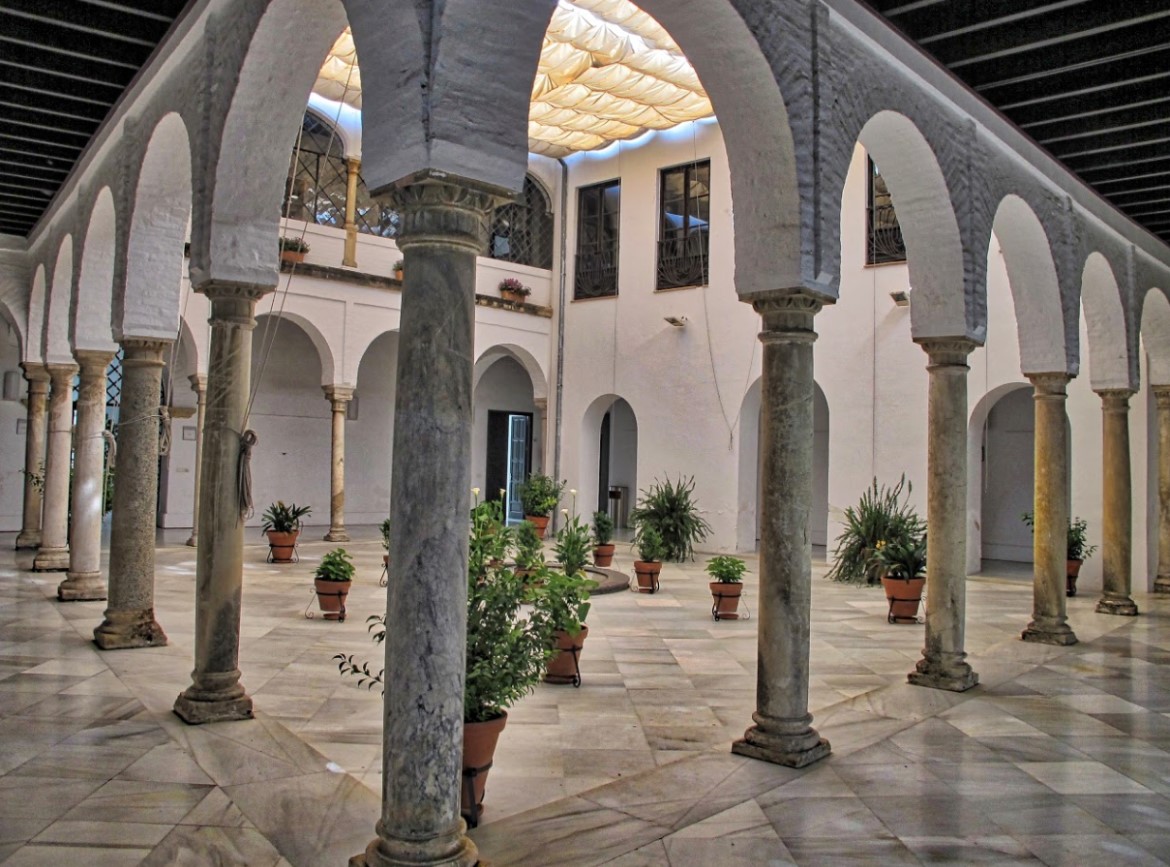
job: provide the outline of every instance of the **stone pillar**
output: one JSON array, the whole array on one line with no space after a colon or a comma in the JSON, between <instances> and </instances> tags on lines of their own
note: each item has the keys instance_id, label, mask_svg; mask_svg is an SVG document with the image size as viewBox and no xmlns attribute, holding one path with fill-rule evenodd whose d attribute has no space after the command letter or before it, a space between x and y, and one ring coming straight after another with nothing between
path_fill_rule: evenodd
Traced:
<instances>
[{"instance_id":1,"label":"stone pillar","mask_svg":"<svg viewBox=\"0 0 1170 867\"><path fill-rule=\"evenodd\" d=\"M106 402L107 370L114 353L109 351L77 350L75 355L80 368L80 383L74 446L74 472L71 497L70 548L70 566L67 578L58 586L58 598L62 601L103 600L107 598L106 585L101 572L101 525L103 516L105 449L103 436Z\"/></svg>"},{"instance_id":2,"label":"stone pillar","mask_svg":"<svg viewBox=\"0 0 1170 867\"><path fill-rule=\"evenodd\" d=\"M323 390L331 405L332 424L331 447L331 477L330 528L323 540L332 542L349 542L350 538L345 528L344 512L345 494L345 427L348 405L355 390L351 387L336 386L323 386Z\"/></svg>"},{"instance_id":3,"label":"stone pillar","mask_svg":"<svg viewBox=\"0 0 1170 867\"><path fill-rule=\"evenodd\" d=\"M33 562L33 571L66 571L69 567L68 523L72 426L73 380L78 370L77 364L69 363L49 363L45 365L49 374L51 386L49 399L47 452L44 479L44 492L41 547Z\"/></svg>"},{"instance_id":4,"label":"stone pillar","mask_svg":"<svg viewBox=\"0 0 1170 867\"><path fill-rule=\"evenodd\" d=\"M250 371L256 302L271 288L257 285L211 282L198 288L211 300L210 326L211 330L198 523L195 630L195 665L191 684L175 701L174 712L187 723L194 724L251 718L253 704L240 681L241 673L238 666L243 570L244 523L239 484L240 470L246 449L243 438L250 387Z\"/></svg>"},{"instance_id":5,"label":"stone pillar","mask_svg":"<svg viewBox=\"0 0 1170 867\"><path fill-rule=\"evenodd\" d=\"M1067 434L1066 387L1071 377L1065 373L1044 373L1028 375L1034 387L1035 413L1034 456L1035 478L1034 509L1034 608L1032 621L1022 634L1022 640L1057 645L1077 644L1077 638L1066 622L1067 531L1069 516L1069 446Z\"/></svg>"},{"instance_id":6,"label":"stone pillar","mask_svg":"<svg viewBox=\"0 0 1170 867\"><path fill-rule=\"evenodd\" d=\"M549 440L547 429L547 415L548 397L534 397L533 401L535 409L533 422L535 431L539 433L539 440L542 458L542 466L544 465L543 460L543 455L547 454L546 450Z\"/></svg>"},{"instance_id":7,"label":"stone pillar","mask_svg":"<svg viewBox=\"0 0 1170 867\"><path fill-rule=\"evenodd\" d=\"M907 680L912 684L960 692L974 687L980 680L967 662L964 642L965 620L967 478L967 357L976 345L968 340L922 340L922 346L929 356L927 517L928 539L926 624L924 654Z\"/></svg>"},{"instance_id":8,"label":"stone pillar","mask_svg":"<svg viewBox=\"0 0 1170 867\"><path fill-rule=\"evenodd\" d=\"M193 504L192 532L185 545L196 548L198 540L198 521L201 490L203 435L206 405L207 376L202 374L194 374L188 377L197 399L196 418L195 459L194 464L195 470Z\"/></svg>"},{"instance_id":9,"label":"stone pillar","mask_svg":"<svg viewBox=\"0 0 1170 867\"><path fill-rule=\"evenodd\" d=\"M785 294L753 302L762 319L763 360L760 447L762 451L758 653L755 723L732 747L733 753L792 767L804 767L830 754L830 745L812 727L808 707L811 592L811 554L809 533L812 487L814 317L822 302L803 294Z\"/></svg>"},{"instance_id":10,"label":"stone pillar","mask_svg":"<svg viewBox=\"0 0 1170 867\"><path fill-rule=\"evenodd\" d=\"M120 341L123 349L121 398L116 436L117 447L109 570L109 596L103 622L94 630L94 641L100 649L109 650L167 645L167 637L155 619L154 608L155 550L160 418L161 378L165 353L171 342L155 339L126 338Z\"/></svg>"},{"instance_id":11,"label":"stone pillar","mask_svg":"<svg viewBox=\"0 0 1170 867\"><path fill-rule=\"evenodd\" d=\"M1129 427L1129 400L1133 392L1127 389L1099 390L1103 412L1103 501L1102 541L1103 594L1096 607L1098 613L1131 616L1138 615L1138 609L1131 597L1132 563L1132 502Z\"/></svg>"},{"instance_id":12,"label":"stone pillar","mask_svg":"<svg viewBox=\"0 0 1170 867\"><path fill-rule=\"evenodd\" d=\"M374 841L349 863L369 867L400 865L475 865L479 857L459 813L465 669L468 533L467 516L470 506L475 257L484 250L489 215L501 191L471 186L457 178L421 174L399 184L393 200L403 218L397 241L406 258L397 371L391 506L392 593L388 598L385 648L386 670L393 673L393 686L384 693L383 806ZM409 563L412 581L395 573Z\"/></svg>"},{"instance_id":13,"label":"stone pillar","mask_svg":"<svg viewBox=\"0 0 1170 867\"><path fill-rule=\"evenodd\" d=\"M27 384L28 382L22 529L15 542L15 549L39 548L42 534L43 487L46 453L46 419L47 401L50 379L44 364L25 362L21 364Z\"/></svg>"},{"instance_id":14,"label":"stone pillar","mask_svg":"<svg viewBox=\"0 0 1170 867\"><path fill-rule=\"evenodd\" d=\"M1158 557L1157 572L1153 589L1155 593L1170 593L1170 385L1156 385L1153 389L1157 410L1158 440L1158 488L1159 510Z\"/></svg>"},{"instance_id":15,"label":"stone pillar","mask_svg":"<svg viewBox=\"0 0 1170 867\"><path fill-rule=\"evenodd\" d=\"M360 171L360 158L346 157L347 177L347 188L344 219L345 236L342 265L348 267L357 267L356 254L357 235L356 214L356 206L357 190Z\"/></svg>"}]
</instances>

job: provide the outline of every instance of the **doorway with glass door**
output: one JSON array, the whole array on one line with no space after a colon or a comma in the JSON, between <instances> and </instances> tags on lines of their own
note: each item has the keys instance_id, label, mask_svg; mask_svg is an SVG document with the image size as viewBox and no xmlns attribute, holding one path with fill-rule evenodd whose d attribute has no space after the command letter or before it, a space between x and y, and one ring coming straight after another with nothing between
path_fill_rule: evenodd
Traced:
<instances>
[{"instance_id":1,"label":"doorway with glass door","mask_svg":"<svg viewBox=\"0 0 1170 867\"><path fill-rule=\"evenodd\" d=\"M512 524L521 522L524 517L519 495L519 488L528 477L531 467L533 414L528 413L494 410L488 410L485 493L487 500L500 500L502 490L507 523Z\"/></svg>"}]
</instances>

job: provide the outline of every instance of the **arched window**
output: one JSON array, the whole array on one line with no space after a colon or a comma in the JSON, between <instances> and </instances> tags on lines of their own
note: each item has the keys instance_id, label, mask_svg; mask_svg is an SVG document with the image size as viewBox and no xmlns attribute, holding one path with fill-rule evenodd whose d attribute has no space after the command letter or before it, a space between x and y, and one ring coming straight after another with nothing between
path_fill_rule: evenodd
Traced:
<instances>
[{"instance_id":1,"label":"arched window","mask_svg":"<svg viewBox=\"0 0 1170 867\"><path fill-rule=\"evenodd\" d=\"M334 131L309 111L304 114L299 153L294 146L286 190L285 207L289 218L329 226L344 227L347 174L342 141Z\"/></svg>"},{"instance_id":2,"label":"arched window","mask_svg":"<svg viewBox=\"0 0 1170 867\"><path fill-rule=\"evenodd\" d=\"M549 197L540 185L530 175L526 175L521 196L516 202L504 205L495 210L489 237L488 254L491 258L547 269L552 268L553 230L553 219Z\"/></svg>"},{"instance_id":3,"label":"arched window","mask_svg":"<svg viewBox=\"0 0 1170 867\"><path fill-rule=\"evenodd\" d=\"M867 264L872 265L906 261L906 250L901 230L885 180L873 159L869 158L867 162L868 171L867 220L868 235L867 254Z\"/></svg>"},{"instance_id":4,"label":"arched window","mask_svg":"<svg viewBox=\"0 0 1170 867\"><path fill-rule=\"evenodd\" d=\"M376 235L387 238L393 238L397 236L399 224L399 215L397 211L381 204L371 197L364 180L359 176L357 187L355 214L355 221L359 232Z\"/></svg>"}]
</instances>

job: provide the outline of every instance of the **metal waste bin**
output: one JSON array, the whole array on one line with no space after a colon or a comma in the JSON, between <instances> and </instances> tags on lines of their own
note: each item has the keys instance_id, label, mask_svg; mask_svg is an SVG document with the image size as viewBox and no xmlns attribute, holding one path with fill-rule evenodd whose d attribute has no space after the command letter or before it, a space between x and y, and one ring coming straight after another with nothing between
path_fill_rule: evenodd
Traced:
<instances>
[{"instance_id":1,"label":"metal waste bin","mask_svg":"<svg viewBox=\"0 0 1170 867\"><path fill-rule=\"evenodd\" d=\"M628 526L629 504L628 486L610 486L608 490L608 514L616 529L623 529Z\"/></svg>"}]
</instances>

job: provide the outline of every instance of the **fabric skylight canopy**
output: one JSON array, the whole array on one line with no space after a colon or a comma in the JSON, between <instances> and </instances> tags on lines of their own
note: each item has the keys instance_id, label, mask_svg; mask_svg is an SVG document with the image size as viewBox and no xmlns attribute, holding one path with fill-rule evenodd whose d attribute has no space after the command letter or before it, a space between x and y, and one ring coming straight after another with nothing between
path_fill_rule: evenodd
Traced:
<instances>
[{"instance_id":1,"label":"fabric skylight canopy","mask_svg":"<svg viewBox=\"0 0 1170 867\"><path fill-rule=\"evenodd\" d=\"M546 33L533 89L529 120L529 150L556 158L577 151L600 149L614 141L636 137L648 130L661 130L714 115L712 106L690 62L660 24L628 0L559 0ZM313 91L325 97L361 108L361 81L352 36L348 28L335 43L321 70Z\"/></svg>"}]
</instances>

